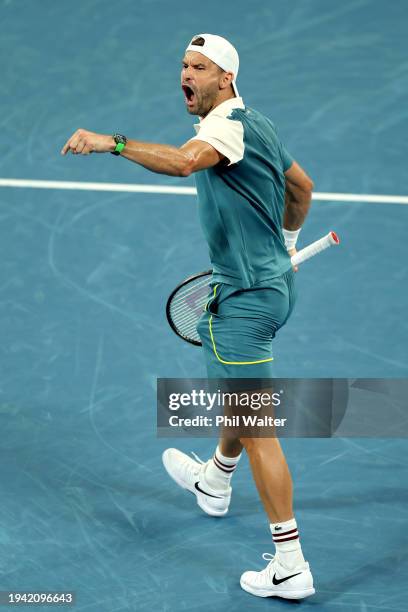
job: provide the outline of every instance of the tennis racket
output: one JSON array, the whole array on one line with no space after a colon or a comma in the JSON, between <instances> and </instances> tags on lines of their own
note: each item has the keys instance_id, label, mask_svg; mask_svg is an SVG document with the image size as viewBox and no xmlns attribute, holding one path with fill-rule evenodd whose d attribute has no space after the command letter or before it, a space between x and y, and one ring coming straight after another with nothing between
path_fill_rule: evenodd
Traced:
<instances>
[{"instance_id":1,"label":"tennis racket","mask_svg":"<svg viewBox=\"0 0 408 612\"><path fill-rule=\"evenodd\" d=\"M177 335L184 340L196 346L201 346L201 341L196 328L207 302L210 290L210 284L212 276L212 270L208 270L189 277L177 286L171 293L167 301L166 308L166 315L170 326ZM309 245L295 254L291 259L292 265L296 266L304 262L315 255L334 245L338 245L340 241L335 232L331 231L325 236Z\"/></svg>"}]
</instances>

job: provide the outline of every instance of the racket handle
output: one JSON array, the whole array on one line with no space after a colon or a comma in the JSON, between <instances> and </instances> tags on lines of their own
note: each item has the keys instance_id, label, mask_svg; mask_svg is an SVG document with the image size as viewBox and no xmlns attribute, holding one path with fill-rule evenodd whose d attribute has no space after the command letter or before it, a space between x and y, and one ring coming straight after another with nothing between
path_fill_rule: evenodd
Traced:
<instances>
[{"instance_id":1,"label":"racket handle","mask_svg":"<svg viewBox=\"0 0 408 612\"><path fill-rule=\"evenodd\" d=\"M325 236L297 252L291 259L292 265L298 265L329 247L334 245L338 245L340 241L338 237L334 231L331 231Z\"/></svg>"}]
</instances>

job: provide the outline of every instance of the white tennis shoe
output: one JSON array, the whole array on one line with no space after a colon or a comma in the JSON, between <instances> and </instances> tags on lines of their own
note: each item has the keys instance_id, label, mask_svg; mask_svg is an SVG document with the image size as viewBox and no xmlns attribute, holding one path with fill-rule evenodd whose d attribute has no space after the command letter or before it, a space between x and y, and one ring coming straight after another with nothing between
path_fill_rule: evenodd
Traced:
<instances>
[{"instance_id":1,"label":"white tennis shoe","mask_svg":"<svg viewBox=\"0 0 408 612\"><path fill-rule=\"evenodd\" d=\"M230 486L221 491L212 489L207 483L205 477L206 467L212 459L204 463L193 453L195 460L178 450L173 448L169 448L164 451L162 457L163 463L166 470L172 479L181 487L193 493L196 497L198 506L209 515L217 517L223 516L227 514L231 497L232 490Z\"/></svg>"},{"instance_id":2,"label":"white tennis shoe","mask_svg":"<svg viewBox=\"0 0 408 612\"><path fill-rule=\"evenodd\" d=\"M263 555L264 560L269 561L267 567L261 571L248 571L242 574L240 581L241 587L246 591L254 595L261 597L277 596L288 599L302 599L314 594L315 590L313 586L313 578L307 562L301 566L292 570L287 569L280 564L277 558L265 552Z\"/></svg>"}]
</instances>

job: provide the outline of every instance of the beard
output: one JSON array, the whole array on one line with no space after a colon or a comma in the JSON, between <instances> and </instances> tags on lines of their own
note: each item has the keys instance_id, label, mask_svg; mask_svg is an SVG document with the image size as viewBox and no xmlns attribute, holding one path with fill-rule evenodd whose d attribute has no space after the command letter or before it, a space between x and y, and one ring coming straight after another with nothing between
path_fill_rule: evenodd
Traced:
<instances>
[{"instance_id":1,"label":"beard","mask_svg":"<svg viewBox=\"0 0 408 612\"><path fill-rule=\"evenodd\" d=\"M204 117L209 113L213 106L216 96L213 92L200 92L196 91L195 94L195 101L193 106L186 106L187 111L189 114Z\"/></svg>"}]
</instances>

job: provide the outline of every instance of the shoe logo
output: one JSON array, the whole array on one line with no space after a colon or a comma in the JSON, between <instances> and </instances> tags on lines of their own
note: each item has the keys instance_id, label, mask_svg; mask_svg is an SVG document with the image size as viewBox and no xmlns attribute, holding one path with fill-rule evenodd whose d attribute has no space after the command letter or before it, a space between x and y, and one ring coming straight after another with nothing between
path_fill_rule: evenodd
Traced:
<instances>
[{"instance_id":1,"label":"shoe logo","mask_svg":"<svg viewBox=\"0 0 408 612\"><path fill-rule=\"evenodd\" d=\"M273 579L273 583L274 585L278 585L296 576L301 574L303 572L301 572L291 575L288 576L281 579L277 579L276 576L276 574L274 574Z\"/></svg>"},{"instance_id":2,"label":"shoe logo","mask_svg":"<svg viewBox=\"0 0 408 612\"><path fill-rule=\"evenodd\" d=\"M198 481L194 484L196 490L208 496L219 499L222 499L222 497L214 495L211 494L201 489L199 485L199 481Z\"/></svg>"}]
</instances>

